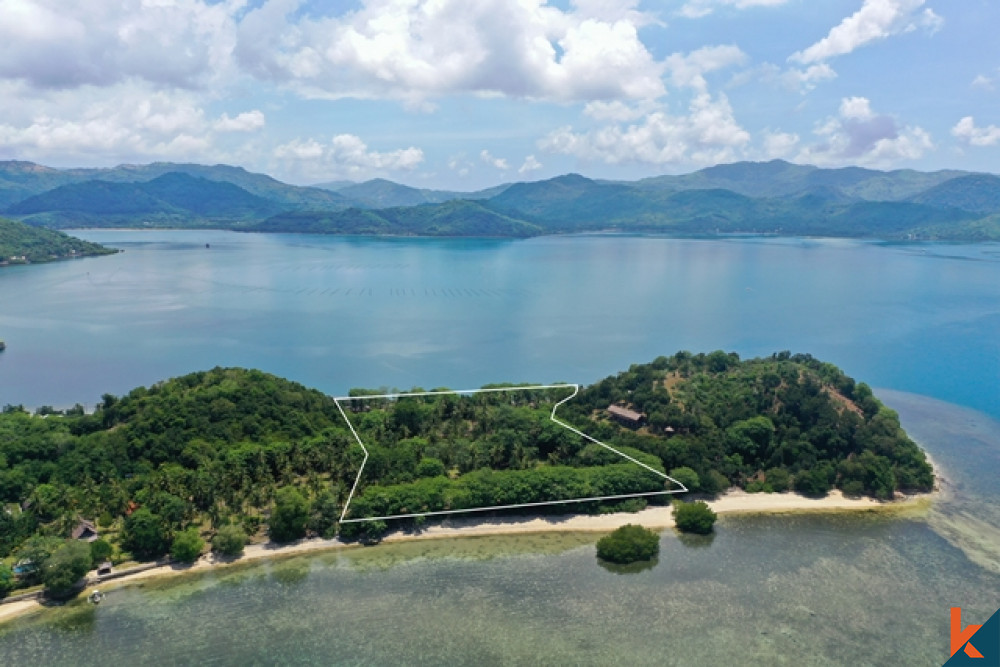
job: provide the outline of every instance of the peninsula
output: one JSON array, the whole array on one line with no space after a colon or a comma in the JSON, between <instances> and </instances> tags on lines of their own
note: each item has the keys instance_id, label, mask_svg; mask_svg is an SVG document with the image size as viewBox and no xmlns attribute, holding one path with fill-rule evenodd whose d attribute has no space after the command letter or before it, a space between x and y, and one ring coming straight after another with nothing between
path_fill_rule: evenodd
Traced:
<instances>
[{"instance_id":1,"label":"peninsula","mask_svg":"<svg viewBox=\"0 0 1000 667\"><path fill-rule=\"evenodd\" d=\"M59 231L36 227L12 220L0 218L0 266L46 262L92 256L113 254L119 251L79 239Z\"/></svg>"},{"instance_id":2,"label":"peninsula","mask_svg":"<svg viewBox=\"0 0 1000 667\"><path fill-rule=\"evenodd\" d=\"M216 368L134 390L122 398L106 394L91 415L80 406L61 413L45 407L33 415L9 405L0 416L0 538L0 582L11 588L37 585L50 570L44 563L68 561L73 542L89 541L93 555L114 564L155 560L169 552L182 560L197 560L207 541L223 530L240 541L293 543L309 535L338 542L371 541L409 531L439 532L432 518L340 522L350 490L358 481L347 519L545 502L555 505L481 514L462 525L502 522L531 532L535 516L548 516L541 529L574 513L580 520L563 524L605 531L645 510L655 525L670 525L667 495L581 502L581 498L662 492L680 481L692 496L715 498L719 511L824 508L822 498L833 492L833 507L872 508L903 494L931 491L934 474L923 452L902 432L896 414L881 404L867 387L811 356L779 353L767 358L745 360L720 350L709 354L679 353L636 366L584 388L559 408L559 420L615 448L604 448L549 419L554 406L571 395L565 387L393 398L358 389L343 403L301 385L254 370ZM359 479L365 453L352 435L354 428L369 455Z\"/></svg>"}]
</instances>

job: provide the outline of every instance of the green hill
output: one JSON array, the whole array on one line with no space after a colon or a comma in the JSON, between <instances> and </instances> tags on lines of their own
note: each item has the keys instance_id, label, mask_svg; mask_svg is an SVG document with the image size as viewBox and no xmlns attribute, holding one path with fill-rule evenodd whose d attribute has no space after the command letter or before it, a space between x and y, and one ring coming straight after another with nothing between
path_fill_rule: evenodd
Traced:
<instances>
[{"instance_id":1,"label":"green hill","mask_svg":"<svg viewBox=\"0 0 1000 667\"><path fill-rule=\"evenodd\" d=\"M377 209L419 205L430 203L442 203L456 199L481 200L495 196L507 188L506 184L474 192L461 192L414 188L396 183L382 178L378 178L360 183L346 182L334 182L315 186L332 190L342 195L359 207Z\"/></svg>"},{"instance_id":2,"label":"green hill","mask_svg":"<svg viewBox=\"0 0 1000 667\"><path fill-rule=\"evenodd\" d=\"M455 199L446 203L374 210L354 209L338 212L321 212L299 211L277 215L259 224L247 227L246 231L374 235L467 236L502 237L527 237L543 234L543 227L492 209L482 203Z\"/></svg>"},{"instance_id":3,"label":"green hill","mask_svg":"<svg viewBox=\"0 0 1000 667\"><path fill-rule=\"evenodd\" d=\"M16 221L0 218L0 265L16 263L37 263L79 257L113 254L118 251L100 245L82 240L57 231L37 228Z\"/></svg>"},{"instance_id":4,"label":"green hill","mask_svg":"<svg viewBox=\"0 0 1000 667\"><path fill-rule=\"evenodd\" d=\"M101 181L88 181L61 186L45 193L33 196L9 207L6 212L16 215L29 215L43 213L79 214L83 216L138 216L165 213L179 215L182 211L146 192L141 184L129 183L116 183Z\"/></svg>"},{"instance_id":5,"label":"green hill","mask_svg":"<svg viewBox=\"0 0 1000 667\"><path fill-rule=\"evenodd\" d=\"M952 208L984 214L1000 213L1000 177L986 174L974 174L949 180L912 197L909 201L942 208Z\"/></svg>"},{"instance_id":6,"label":"green hill","mask_svg":"<svg viewBox=\"0 0 1000 667\"><path fill-rule=\"evenodd\" d=\"M74 176L65 170L60 170L24 161L0 161L0 210L4 210L10 205L36 194L41 193L77 180Z\"/></svg>"},{"instance_id":7,"label":"green hill","mask_svg":"<svg viewBox=\"0 0 1000 667\"><path fill-rule=\"evenodd\" d=\"M830 189L847 198L877 201L900 201L951 179L965 175L969 172L949 170L928 173L909 170L882 171L855 167L828 169L807 165L799 165L780 160L773 160L768 162L740 162L709 167L686 175L652 177L638 181L635 186L645 189L660 189L670 191L694 189L726 189L751 197L797 197L817 188Z\"/></svg>"},{"instance_id":8,"label":"green hill","mask_svg":"<svg viewBox=\"0 0 1000 667\"><path fill-rule=\"evenodd\" d=\"M128 226L137 222L171 224L204 222L229 223L263 219L283 209L279 204L252 194L231 183L207 180L180 173L170 172L147 182L125 182L89 181L64 185L16 203L8 208L8 214L22 216L49 226Z\"/></svg>"},{"instance_id":9,"label":"green hill","mask_svg":"<svg viewBox=\"0 0 1000 667\"><path fill-rule=\"evenodd\" d=\"M316 187L303 187L286 184L266 175L249 172L242 168L226 165L206 165L160 162L143 165L122 165L107 169L54 169L24 161L0 161L0 211L27 198L66 184L94 181L117 183L136 183L147 182L166 174L177 173L222 183L230 183L254 195L286 207L309 207L315 210L337 210L349 207L353 202L339 194Z\"/></svg>"}]
</instances>

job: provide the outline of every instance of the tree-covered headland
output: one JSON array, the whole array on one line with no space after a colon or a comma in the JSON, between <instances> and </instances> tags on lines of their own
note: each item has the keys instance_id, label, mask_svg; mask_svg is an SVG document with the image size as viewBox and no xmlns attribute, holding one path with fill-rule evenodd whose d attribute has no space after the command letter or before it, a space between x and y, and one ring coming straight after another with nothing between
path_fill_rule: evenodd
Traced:
<instances>
[{"instance_id":1,"label":"tree-covered headland","mask_svg":"<svg viewBox=\"0 0 1000 667\"><path fill-rule=\"evenodd\" d=\"M11 264L39 263L72 258L111 254L119 251L79 239L58 231L33 227L17 221L0 218L0 266Z\"/></svg>"},{"instance_id":2,"label":"tree-covered headland","mask_svg":"<svg viewBox=\"0 0 1000 667\"><path fill-rule=\"evenodd\" d=\"M289 541L311 534L369 539L388 527L386 522L337 523L364 457L332 397L260 371L218 368L135 389L123 396L104 395L94 411L41 409L35 414L7 405L0 418L0 555L8 568L49 559L83 520L93 521L116 561L155 558L172 552L189 560L209 542L225 553L239 553L244 537ZM713 495L733 485L760 492L791 490L819 496L834 488L887 500L897 491L927 491L933 486L933 473L920 449L901 430L897 415L837 368L806 355L783 354L742 361L734 353L679 354L630 368L582 389L578 396L559 408L558 418L681 482L694 494ZM349 519L662 491L671 487L664 479L550 421L552 406L571 392L568 388L350 401L343 408L370 453L348 515ZM615 503L579 502L544 508L556 512L596 512L641 509L647 500L631 499ZM621 414L641 414L639 421L622 420ZM377 392L353 390L359 398ZM409 518L395 525L420 523ZM647 502L667 502L668 495Z\"/></svg>"}]
</instances>

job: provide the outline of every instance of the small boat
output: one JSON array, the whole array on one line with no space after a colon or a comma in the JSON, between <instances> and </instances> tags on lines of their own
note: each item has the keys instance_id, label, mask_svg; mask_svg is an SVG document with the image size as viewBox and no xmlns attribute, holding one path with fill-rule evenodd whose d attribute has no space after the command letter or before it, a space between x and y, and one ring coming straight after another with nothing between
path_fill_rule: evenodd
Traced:
<instances>
[{"instance_id":1,"label":"small boat","mask_svg":"<svg viewBox=\"0 0 1000 667\"><path fill-rule=\"evenodd\" d=\"M100 603L104 598L104 594L100 591L95 589L87 598L88 602L96 605Z\"/></svg>"}]
</instances>

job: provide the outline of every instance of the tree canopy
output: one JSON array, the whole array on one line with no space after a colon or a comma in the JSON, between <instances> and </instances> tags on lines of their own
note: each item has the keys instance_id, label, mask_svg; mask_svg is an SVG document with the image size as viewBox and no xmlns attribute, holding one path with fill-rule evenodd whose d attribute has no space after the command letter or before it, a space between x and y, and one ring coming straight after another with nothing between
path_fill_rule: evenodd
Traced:
<instances>
[{"instance_id":1,"label":"tree canopy","mask_svg":"<svg viewBox=\"0 0 1000 667\"><path fill-rule=\"evenodd\" d=\"M654 532L642 526L631 524L626 524L600 539L597 543L597 556L603 560L618 564L628 564L641 561L646 561L656 557L659 552L659 536Z\"/></svg>"},{"instance_id":2,"label":"tree canopy","mask_svg":"<svg viewBox=\"0 0 1000 667\"><path fill-rule=\"evenodd\" d=\"M180 562L189 563L193 562L198 559L204 546L204 541L202 540L196 527L192 527L176 534L171 545L170 553L173 559Z\"/></svg>"},{"instance_id":3,"label":"tree canopy","mask_svg":"<svg viewBox=\"0 0 1000 667\"><path fill-rule=\"evenodd\" d=\"M88 572L92 564L89 544L76 540L68 540L56 550L44 561L42 578L46 592L56 597L62 597L72 592L77 584Z\"/></svg>"},{"instance_id":4,"label":"tree canopy","mask_svg":"<svg viewBox=\"0 0 1000 667\"><path fill-rule=\"evenodd\" d=\"M673 512L677 528L683 532L699 534L706 534L710 533L717 518L716 514L704 501L684 502L679 502L674 503Z\"/></svg>"}]
</instances>

